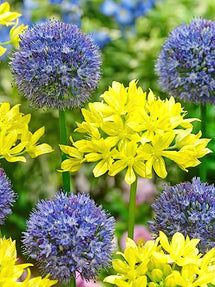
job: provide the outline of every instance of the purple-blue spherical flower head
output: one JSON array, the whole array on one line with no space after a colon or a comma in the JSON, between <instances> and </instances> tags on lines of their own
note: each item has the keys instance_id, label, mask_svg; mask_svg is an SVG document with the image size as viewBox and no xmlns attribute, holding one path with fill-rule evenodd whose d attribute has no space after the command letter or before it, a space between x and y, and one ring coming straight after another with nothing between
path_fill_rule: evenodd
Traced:
<instances>
[{"instance_id":1,"label":"purple-blue spherical flower head","mask_svg":"<svg viewBox=\"0 0 215 287\"><path fill-rule=\"evenodd\" d=\"M72 276L75 276L76 272L80 273L81 277L86 280L95 279L99 270L109 265L111 259L113 235L114 235L114 218L105 212L100 206L96 206L95 202L87 195L81 194L75 195L71 194L67 195L60 191L53 200L44 200L38 203L35 210L33 211L27 224L27 230L24 234L24 239L23 241L26 254L38 261L40 267L46 274L50 274L51 278L56 279L62 282L66 282L70 281Z\"/></svg>"},{"instance_id":2,"label":"purple-blue spherical flower head","mask_svg":"<svg viewBox=\"0 0 215 287\"><path fill-rule=\"evenodd\" d=\"M48 20L47 22L36 25L28 29L24 34L20 35L21 40L17 51L13 54L11 63L12 73L19 91L24 94L25 97L30 100L33 105L38 107L55 108L59 109L72 108L76 106L80 106L89 98L91 93L97 86L100 76L100 71L101 59L98 47L94 44L92 39L88 36L84 34L74 25Z\"/></svg>"},{"instance_id":3,"label":"purple-blue spherical flower head","mask_svg":"<svg viewBox=\"0 0 215 287\"><path fill-rule=\"evenodd\" d=\"M162 89L169 94L187 101L198 103L207 103L205 102L215 103L215 22L203 19L195 19L189 24L183 24L173 30L163 46L156 65L156 71L158 72Z\"/></svg>"},{"instance_id":4,"label":"purple-blue spherical flower head","mask_svg":"<svg viewBox=\"0 0 215 287\"><path fill-rule=\"evenodd\" d=\"M188 236L191 238L197 238L201 240L198 246L201 252L204 253L215 246L215 189L214 185L209 185L206 183L202 183L199 178L194 178L190 184L190 182L182 183L172 187L169 187L160 195L152 206L155 213L154 222L149 222L149 224L151 231L158 235L159 231L163 231L170 239L175 232L181 232L184 236Z\"/></svg>"},{"instance_id":5,"label":"purple-blue spherical flower head","mask_svg":"<svg viewBox=\"0 0 215 287\"><path fill-rule=\"evenodd\" d=\"M1 167L0 169L0 225L4 224L4 222L6 217L11 214L11 208L16 196L15 195L14 191L12 189L11 184L4 171Z\"/></svg>"}]
</instances>

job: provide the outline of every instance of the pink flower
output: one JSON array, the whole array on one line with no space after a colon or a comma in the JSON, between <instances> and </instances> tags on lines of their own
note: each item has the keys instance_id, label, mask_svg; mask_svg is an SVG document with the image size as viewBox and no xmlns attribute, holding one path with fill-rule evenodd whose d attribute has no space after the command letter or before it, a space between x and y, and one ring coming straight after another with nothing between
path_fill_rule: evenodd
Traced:
<instances>
[{"instance_id":1,"label":"pink flower","mask_svg":"<svg viewBox=\"0 0 215 287\"><path fill-rule=\"evenodd\" d=\"M86 282L86 281L82 279L80 275L77 275L76 278L76 287L102 287L105 285L102 285L102 283L92 281Z\"/></svg>"},{"instance_id":2,"label":"pink flower","mask_svg":"<svg viewBox=\"0 0 215 287\"><path fill-rule=\"evenodd\" d=\"M150 233L145 226L141 225L135 225L134 230L134 241L137 243L144 243L149 240L151 240L153 239ZM124 232L121 238L120 243L121 248L124 250L126 246L126 239L128 236L128 232Z\"/></svg>"},{"instance_id":3,"label":"pink flower","mask_svg":"<svg viewBox=\"0 0 215 287\"><path fill-rule=\"evenodd\" d=\"M144 203L148 203L151 204L154 200L154 198L157 192L156 187L150 179L146 179L139 177L138 180L137 186L136 201L136 205L140 205ZM125 182L123 182L123 187L124 191L125 191L123 195L123 199L125 202L129 202L130 190L130 185L129 185Z\"/></svg>"}]
</instances>

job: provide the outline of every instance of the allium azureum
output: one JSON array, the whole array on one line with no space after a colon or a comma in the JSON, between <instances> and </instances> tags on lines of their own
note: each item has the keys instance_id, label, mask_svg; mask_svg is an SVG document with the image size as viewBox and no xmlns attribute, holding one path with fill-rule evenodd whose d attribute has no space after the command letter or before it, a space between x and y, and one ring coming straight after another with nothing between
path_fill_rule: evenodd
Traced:
<instances>
[{"instance_id":1,"label":"allium azureum","mask_svg":"<svg viewBox=\"0 0 215 287\"><path fill-rule=\"evenodd\" d=\"M2 168L0 168L0 225L2 225L3 224L6 217L10 214L11 214L11 207L12 205L15 200L15 194L13 190L12 189L11 184Z\"/></svg>"},{"instance_id":2,"label":"allium azureum","mask_svg":"<svg viewBox=\"0 0 215 287\"><path fill-rule=\"evenodd\" d=\"M158 234L160 230L164 231L169 238L177 231L192 238L199 238L200 240L199 247L200 251L204 253L211 248L215 246L215 189L214 185L209 185L205 183L201 183L199 178L194 178L190 184L190 182L182 183L172 187L169 187L160 195L152 206L155 213L155 221L150 223L150 227L152 231Z\"/></svg>"},{"instance_id":3,"label":"allium azureum","mask_svg":"<svg viewBox=\"0 0 215 287\"><path fill-rule=\"evenodd\" d=\"M164 44L156 65L156 69L159 75L162 88L169 94L191 102L200 103L207 103L205 102L215 103L215 79L214 75L215 67L215 23L209 20L199 19L195 19L189 24L183 24L171 32L169 37Z\"/></svg>"},{"instance_id":4,"label":"allium azureum","mask_svg":"<svg viewBox=\"0 0 215 287\"><path fill-rule=\"evenodd\" d=\"M71 108L75 106L79 106L89 98L90 94L97 86L100 75L100 70L101 60L98 48L93 44L93 40L79 30L77 26L55 21L49 21L36 25L28 30L21 36L20 47L13 55L11 64L13 76L20 92L22 92L26 98L30 100L34 106L50 108L52 107L60 109Z\"/></svg>"},{"instance_id":5,"label":"allium azureum","mask_svg":"<svg viewBox=\"0 0 215 287\"><path fill-rule=\"evenodd\" d=\"M155 6L157 0L125 0L117 1L109 0L105 0L102 4L100 8L102 13L107 16L114 16L115 19L118 24L122 26L128 26L133 25L135 24L135 20L140 17L143 16L151 9Z\"/></svg>"},{"instance_id":6,"label":"allium azureum","mask_svg":"<svg viewBox=\"0 0 215 287\"><path fill-rule=\"evenodd\" d=\"M74 277L76 272L80 273L81 277L87 280L94 279L100 269L106 267L110 261L112 249L112 242L114 231L114 219L107 214L102 210L101 206L97 207L94 201L89 198L89 196L80 194L76 195L71 194L67 195L62 192L57 194L55 199L43 201L38 203L35 211L33 211L27 224L27 230L24 234L24 244L26 252L29 256L37 260L41 268L45 273L49 275L54 279L64 282L70 281L72 275Z\"/></svg>"}]
</instances>

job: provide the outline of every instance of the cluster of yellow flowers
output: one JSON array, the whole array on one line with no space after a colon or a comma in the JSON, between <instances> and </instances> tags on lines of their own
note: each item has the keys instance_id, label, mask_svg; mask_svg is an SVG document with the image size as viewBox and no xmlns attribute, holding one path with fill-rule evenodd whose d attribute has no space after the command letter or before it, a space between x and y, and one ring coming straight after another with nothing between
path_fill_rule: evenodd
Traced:
<instances>
[{"instance_id":1,"label":"cluster of yellow flowers","mask_svg":"<svg viewBox=\"0 0 215 287\"><path fill-rule=\"evenodd\" d=\"M49 280L47 275L43 280L41 277L32 278L31 280L30 275L31 277L29 266L33 265L29 263L25 264L16 264L17 260L17 254L15 245L15 241L12 241L11 237L10 239L0 238L0 286L3 287L14 287L18 286L27 287L49 287L54 285L58 281L54 280ZM28 274L26 279L22 282L18 282L18 280L25 270L27 267Z\"/></svg>"},{"instance_id":2,"label":"cluster of yellow flowers","mask_svg":"<svg viewBox=\"0 0 215 287\"><path fill-rule=\"evenodd\" d=\"M35 132L31 133L28 126L31 116L31 114L25 115L19 111L19 105L15 105L15 106L11 108L9 103L2 103L0 106L0 159L5 158L7 161L12 162L21 161L26 162L26 158L22 155L26 152L33 158L43 154L48 153L53 151L51 147L47 144L43 143L38 145L37 142L44 133L45 129L46 128L42 127Z\"/></svg>"},{"instance_id":3,"label":"cluster of yellow flowers","mask_svg":"<svg viewBox=\"0 0 215 287\"><path fill-rule=\"evenodd\" d=\"M1 56L6 52L6 48L2 47L2 45L6 45L11 44L17 47L20 40L19 35L22 34L27 27L28 26L24 26L24 24L19 25L19 21L18 18L22 15L16 12L10 12L10 6L8 2L4 2L4 3L0 5L0 25L11 26L13 27L10 30L9 37L10 35L10 40L6 42L2 43L0 43L0 56Z\"/></svg>"},{"instance_id":4,"label":"cluster of yellow flowers","mask_svg":"<svg viewBox=\"0 0 215 287\"><path fill-rule=\"evenodd\" d=\"M122 257L122 259L113 259L113 267L118 274L106 277L104 281L122 287L143 287L147 286L152 287L160 286L173 287L180 286L187 287L196 286L207 287L207 283L215 284L215 248L212 249L202 257L197 248L196 247L200 239L191 239L191 241L187 235L186 240L183 235L178 232L174 234L170 243L169 243L165 233L161 232L159 238L155 241L149 241L144 244L146 245L138 245L131 239L127 238L125 251L122 253L118 252Z\"/></svg>"},{"instance_id":5,"label":"cluster of yellow flowers","mask_svg":"<svg viewBox=\"0 0 215 287\"><path fill-rule=\"evenodd\" d=\"M160 178L165 178L167 173L163 157L167 158L177 163L185 172L188 167L194 167L201 162L197 159L202 157L210 151L206 146L210 140L201 138L201 131L196 135L192 133L193 125L190 123L196 119L183 119L186 114L183 110L180 103L175 103L174 97L164 100L157 98L150 90L148 94L136 85L136 80L130 82L128 89L118 82L113 82L112 87L102 95L103 101L89 104L89 110L81 109L85 120L81 124L77 123L78 127L75 131L87 134L86 138L75 142L70 137L73 147L62 145L60 147L62 151L71 157L62 162L61 167L62 171L67 171L74 172L78 170L83 162L98 162L93 171L95 177L101 176L108 171L109 176L114 176L121 171L127 168L125 180L128 184L132 184L136 178L136 174L142 177L152 177L152 168Z\"/></svg>"}]
</instances>

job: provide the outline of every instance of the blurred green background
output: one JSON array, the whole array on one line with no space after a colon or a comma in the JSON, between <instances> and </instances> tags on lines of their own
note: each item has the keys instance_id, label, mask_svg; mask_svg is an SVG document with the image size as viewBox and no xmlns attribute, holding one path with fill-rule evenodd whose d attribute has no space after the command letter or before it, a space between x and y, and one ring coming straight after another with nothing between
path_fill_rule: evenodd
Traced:
<instances>
[{"instance_id":1,"label":"blurred green background","mask_svg":"<svg viewBox=\"0 0 215 287\"><path fill-rule=\"evenodd\" d=\"M215 16L215 0L167 0L159 1L156 6L145 15L137 20L133 30L128 29L123 38L116 22L112 19L102 14L99 8L102 0L87 1L83 6L82 21L82 28L85 33L94 30L105 30L113 40L101 50L103 60L101 80L97 89L92 96L91 101L98 100L100 95L104 92L113 81L119 81L126 85L133 79L138 79L141 87L145 90L152 89L155 94L163 98L169 95L163 94L158 83L158 78L154 70L154 65L163 44L169 33L173 28L182 23L188 23L196 16L213 20ZM30 129L33 131L44 125L47 130L41 141L49 144L55 149L53 153L41 156L33 160L28 158L27 163L9 163L3 160L1 164L19 196L13 208L13 213L2 228L2 233L17 240L17 244L20 249L21 232L25 230L25 222L38 199L52 197L61 186L61 174L56 171L60 166L60 152L58 147L59 137L57 128L58 124L58 112L37 110L33 109L23 96L18 94L17 90L13 85L9 65L10 60L0 62L0 102L9 102L13 105L18 103L22 104L20 109L24 114L31 113ZM96 180L92 175L93 164L83 167L78 174L72 175L74 191L90 192L97 202L103 204L118 220L116 233L118 237L126 230L127 215L127 203L121 200L123 192L122 183L124 176L120 175L113 179L105 175ZM174 184L190 179L195 176L199 176L199 167L190 169L188 174L182 171L175 165L168 163L168 177L164 180L153 178L160 192L166 182ZM48 17L60 19L60 13L59 6L50 4L48 0L38 1L40 6L32 11L33 18L35 22ZM212 139L209 147L214 151L215 125L215 110L213 106L208 105L207 137ZM67 112L67 126L69 135L73 134L74 139L78 136L72 132L76 126L75 122L83 120L79 109ZM144 204L137 208L137 223L144 224L153 216L149 205ZM215 163L213 152L206 157L208 173L208 183L214 183ZM182 103L190 118L200 116L200 107L194 104ZM21 11L22 1L9 1L12 11ZM195 125L196 131L201 127L198 121Z\"/></svg>"}]
</instances>

